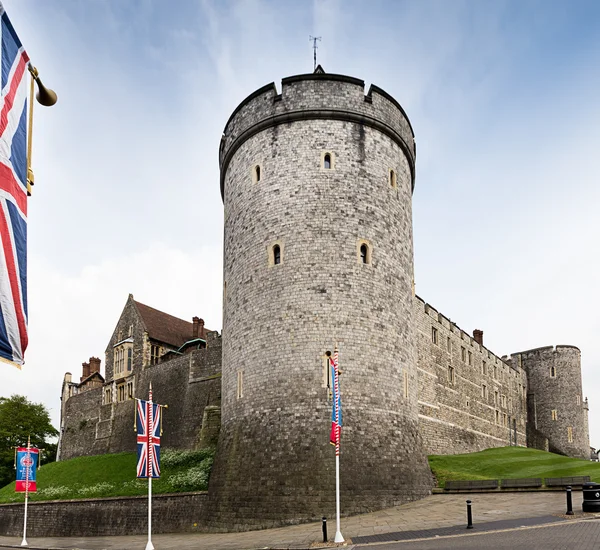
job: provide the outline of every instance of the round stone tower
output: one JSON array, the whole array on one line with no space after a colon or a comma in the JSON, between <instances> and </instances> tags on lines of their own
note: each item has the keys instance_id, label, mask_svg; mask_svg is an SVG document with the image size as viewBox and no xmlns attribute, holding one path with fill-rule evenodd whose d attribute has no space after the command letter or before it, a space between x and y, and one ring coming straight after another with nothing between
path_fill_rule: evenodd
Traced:
<instances>
[{"instance_id":1,"label":"round stone tower","mask_svg":"<svg viewBox=\"0 0 600 550\"><path fill-rule=\"evenodd\" d=\"M387 93L373 85L365 96L363 80L324 72L319 68L315 73L284 78L280 95L272 83L254 92L236 108L226 125L220 148L221 190L224 203L224 296L221 434L210 486L214 528L265 527L334 515L335 459L329 440L331 409L326 353L338 345L343 416L340 457L342 514L358 513L391 506L428 495L433 482L418 431L416 349L413 315L413 248L411 199L415 176L415 143L411 125L401 106Z\"/></svg>"},{"instance_id":2,"label":"round stone tower","mask_svg":"<svg viewBox=\"0 0 600 550\"><path fill-rule=\"evenodd\" d=\"M528 439L532 427L548 439L550 451L573 457L590 459L588 423L588 405L582 393L581 352L577 347L564 345L539 348L520 353L521 363L527 373L528 381Z\"/></svg>"}]
</instances>

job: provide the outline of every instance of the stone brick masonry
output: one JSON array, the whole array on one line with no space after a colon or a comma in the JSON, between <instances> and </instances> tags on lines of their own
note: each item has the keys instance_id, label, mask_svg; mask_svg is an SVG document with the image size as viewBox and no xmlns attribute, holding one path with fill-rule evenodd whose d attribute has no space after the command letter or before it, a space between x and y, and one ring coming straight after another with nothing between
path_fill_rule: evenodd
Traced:
<instances>
[{"instance_id":1,"label":"stone brick masonry","mask_svg":"<svg viewBox=\"0 0 600 550\"><path fill-rule=\"evenodd\" d=\"M284 78L280 95L272 83L251 94L234 112L226 125L219 152L225 219L223 336L212 334L206 348L147 367L149 349L134 311L126 307L107 349L106 380L113 380L112 346L128 334L133 337L135 396L145 397L151 380L156 401L170 405L164 416L163 446L183 448L219 444L200 528L218 531L268 527L334 515L334 452L328 441L331 404L325 353L339 345L343 410L341 464L345 514L365 512L420 498L429 493L433 482L425 454L469 452L502 445L529 445L583 458L589 457L587 404L582 395L580 351L572 346L550 347L499 357L483 346L483 332L476 330L472 337L413 293L412 196L415 174L415 146L410 122L397 101L374 85L365 96L361 80L338 75L313 74ZM69 398L64 402L60 458L135 449L132 400L101 405L104 386ZM275 261L274 245L279 246L279 262ZM361 256L361 245L367 246L365 262Z\"/></svg>"},{"instance_id":2,"label":"stone brick masonry","mask_svg":"<svg viewBox=\"0 0 600 550\"><path fill-rule=\"evenodd\" d=\"M146 496L61 501L29 502L28 509L27 536L34 537L130 535L147 533L148 512ZM204 518L204 510L207 494L204 492L163 495L153 495L153 533L191 532L197 531ZM23 524L24 504L0 504L0 533L6 536L21 536L23 532Z\"/></svg>"}]
</instances>

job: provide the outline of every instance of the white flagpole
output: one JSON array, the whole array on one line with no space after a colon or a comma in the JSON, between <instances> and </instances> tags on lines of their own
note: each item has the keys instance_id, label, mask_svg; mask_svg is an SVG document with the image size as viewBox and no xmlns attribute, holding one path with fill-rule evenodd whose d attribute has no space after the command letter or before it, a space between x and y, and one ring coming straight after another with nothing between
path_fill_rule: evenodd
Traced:
<instances>
[{"instance_id":1,"label":"white flagpole","mask_svg":"<svg viewBox=\"0 0 600 550\"><path fill-rule=\"evenodd\" d=\"M336 427L336 435L335 433L336 443L335 447L336 453L336 531L334 541L336 543L340 543L344 542L344 538L342 535L340 525L340 488L339 465L340 443L339 409L340 398L339 379L338 352L337 345L334 351L334 391Z\"/></svg>"},{"instance_id":2,"label":"white flagpole","mask_svg":"<svg viewBox=\"0 0 600 550\"><path fill-rule=\"evenodd\" d=\"M23 534L23 538L20 546L28 546L28 543L26 539L27 523L28 501L29 477L29 466L30 465L26 464L26 476L25 489L26 487L25 496L24 523ZM27 452L27 461L28 463L31 457L30 454L30 437L28 437Z\"/></svg>"},{"instance_id":3,"label":"white flagpole","mask_svg":"<svg viewBox=\"0 0 600 550\"><path fill-rule=\"evenodd\" d=\"M155 550L151 540L152 524L152 477L153 473L152 468L153 454L152 437L153 429L152 420L153 412L152 391L152 387L150 382L149 393L149 397L147 413L148 437L147 463L148 485L148 541L146 546L146 550Z\"/></svg>"}]
</instances>

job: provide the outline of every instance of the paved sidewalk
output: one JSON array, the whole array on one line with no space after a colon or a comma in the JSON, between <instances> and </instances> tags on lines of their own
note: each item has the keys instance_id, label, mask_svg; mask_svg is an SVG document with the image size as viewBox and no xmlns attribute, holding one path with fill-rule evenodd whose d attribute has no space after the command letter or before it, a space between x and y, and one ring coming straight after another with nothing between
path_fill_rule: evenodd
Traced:
<instances>
[{"instance_id":1,"label":"paved sidewalk","mask_svg":"<svg viewBox=\"0 0 600 550\"><path fill-rule=\"evenodd\" d=\"M422 500L397 507L367 514L342 519L342 533L347 540L355 537L402 531L416 531L466 525L466 498L473 502L473 525L491 521L559 515L565 513L565 494L561 492L522 492L497 494L485 493L472 494L434 495ZM261 549L305 549L322 540L320 522L280 528L242 533L214 534L170 534L153 536L153 543L157 550L182 549L240 550ZM27 538L31 549L124 549L131 550L144 549L148 537L141 535L124 537ZM22 539L15 537L0 537L0 547L18 547ZM581 492L575 492L573 502L575 512L581 512ZM332 539L335 532L335 518L329 518L329 535ZM361 545L361 548L374 548L370 546ZM161 518L155 518L155 522L159 522Z\"/></svg>"}]
</instances>

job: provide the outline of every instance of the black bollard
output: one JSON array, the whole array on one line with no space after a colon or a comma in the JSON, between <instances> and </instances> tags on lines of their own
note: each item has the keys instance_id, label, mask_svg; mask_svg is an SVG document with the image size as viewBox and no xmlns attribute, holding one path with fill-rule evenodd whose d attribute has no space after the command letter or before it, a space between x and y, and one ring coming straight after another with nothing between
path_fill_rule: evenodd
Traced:
<instances>
[{"instance_id":1,"label":"black bollard","mask_svg":"<svg viewBox=\"0 0 600 550\"><path fill-rule=\"evenodd\" d=\"M567 485L566 489L567 501L567 510L566 515L574 515L573 509L572 506L572 487Z\"/></svg>"},{"instance_id":2,"label":"black bollard","mask_svg":"<svg viewBox=\"0 0 600 550\"><path fill-rule=\"evenodd\" d=\"M471 504L471 500L466 500L467 506L467 529L473 529L472 516Z\"/></svg>"},{"instance_id":3,"label":"black bollard","mask_svg":"<svg viewBox=\"0 0 600 550\"><path fill-rule=\"evenodd\" d=\"M326 517L322 517L322 526L323 538L323 542L326 543L328 542L327 527L327 521Z\"/></svg>"}]
</instances>

